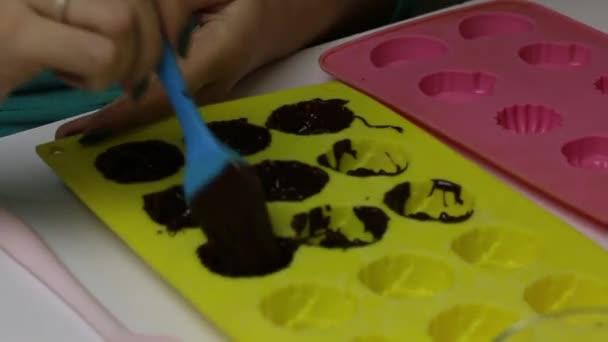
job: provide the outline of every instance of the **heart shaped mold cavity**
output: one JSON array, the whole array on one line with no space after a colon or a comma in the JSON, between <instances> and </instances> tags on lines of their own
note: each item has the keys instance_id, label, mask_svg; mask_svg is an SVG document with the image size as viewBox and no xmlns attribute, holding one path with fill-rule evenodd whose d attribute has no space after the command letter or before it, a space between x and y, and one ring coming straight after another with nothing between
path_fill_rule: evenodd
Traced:
<instances>
[{"instance_id":1,"label":"heart shaped mold cavity","mask_svg":"<svg viewBox=\"0 0 608 342\"><path fill-rule=\"evenodd\" d=\"M374 176L394 176L402 173L407 169L409 162L409 158L406 152L399 146L393 144L369 140L355 140L345 139L337 142L332 146L332 150L318 157L317 161L320 165L351 176L363 177Z\"/></svg>"},{"instance_id":2,"label":"heart shaped mold cavity","mask_svg":"<svg viewBox=\"0 0 608 342\"><path fill-rule=\"evenodd\" d=\"M508 311L494 307L478 304L470 304L456 306L442 312L432 320L429 326L429 333L435 342L455 342L459 341L476 342L484 342L491 341L500 333L518 320L518 315Z\"/></svg>"},{"instance_id":3,"label":"heart shaped mold cavity","mask_svg":"<svg viewBox=\"0 0 608 342\"><path fill-rule=\"evenodd\" d=\"M191 211L186 202L182 185L175 185L160 191L146 194L143 196L144 210L153 221L161 225L165 226L168 233L173 235L187 228L197 228L199 225L191 215Z\"/></svg>"},{"instance_id":4,"label":"heart shaped mold cavity","mask_svg":"<svg viewBox=\"0 0 608 342\"><path fill-rule=\"evenodd\" d=\"M603 76L595 82L595 88L603 94L606 95L608 95L608 76Z\"/></svg>"},{"instance_id":5,"label":"heart shaped mold cavity","mask_svg":"<svg viewBox=\"0 0 608 342\"><path fill-rule=\"evenodd\" d=\"M589 64L592 57L592 52L590 48L574 43L570 44L562 43L535 43L537 44L527 45L520 49L519 55L522 60L531 65L543 68L556 69L576 68Z\"/></svg>"},{"instance_id":6,"label":"heart shaped mold cavity","mask_svg":"<svg viewBox=\"0 0 608 342\"><path fill-rule=\"evenodd\" d=\"M507 130L521 134L543 134L562 126L562 116L554 109L539 105L525 104L527 105L515 105L504 109L497 114L497 124Z\"/></svg>"},{"instance_id":7,"label":"heart shaped mold cavity","mask_svg":"<svg viewBox=\"0 0 608 342\"><path fill-rule=\"evenodd\" d=\"M608 286L598 280L571 275L553 275L540 279L525 289L524 296L525 301L536 311L540 314L584 307L597 307L608 306Z\"/></svg>"},{"instance_id":8,"label":"heart shaped mold cavity","mask_svg":"<svg viewBox=\"0 0 608 342\"><path fill-rule=\"evenodd\" d=\"M475 204L474 197L459 185L450 181L441 179L432 179L432 180L416 182L412 183L406 182L399 184L385 194L384 198L384 202L391 210L400 215L405 217L422 221L439 221L445 223L459 223L467 220L473 215Z\"/></svg>"},{"instance_id":9,"label":"heart shaped mold cavity","mask_svg":"<svg viewBox=\"0 0 608 342\"><path fill-rule=\"evenodd\" d=\"M471 40L500 35L523 33L531 31L534 29L534 23L526 17L505 13L493 13L491 14L483 14L468 18L462 21L459 26L459 30L463 38Z\"/></svg>"},{"instance_id":10,"label":"heart shaped mold cavity","mask_svg":"<svg viewBox=\"0 0 608 342\"><path fill-rule=\"evenodd\" d=\"M348 321L355 314L357 306L356 300L349 294L335 288L319 286L308 284L292 285L279 290L262 299L260 308L264 317L275 324L290 330L297 331L312 329L327 329Z\"/></svg>"},{"instance_id":11,"label":"heart shaped mold cavity","mask_svg":"<svg viewBox=\"0 0 608 342\"><path fill-rule=\"evenodd\" d=\"M302 201L321 192L325 187L329 181L329 175L322 169L298 161L276 160L266 160L254 165L257 174L260 179L262 187L265 193L265 198L267 202L282 201Z\"/></svg>"},{"instance_id":12,"label":"heart shaped mold cavity","mask_svg":"<svg viewBox=\"0 0 608 342\"><path fill-rule=\"evenodd\" d=\"M347 248L364 246L378 242L384 235L387 229L389 218L380 208L361 206L349 207L345 206L337 207L327 206L317 207L308 212L295 215L291 224L296 240L308 245L318 246L328 248Z\"/></svg>"},{"instance_id":13,"label":"heart shaped mold cavity","mask_svg":"<svg viewBox=\"0 0 608 342\"><path fill-rule=\"evenodd\" d=\"M382 296L395 298L414 297L429 297L443 291L451 286L453 282L453 276L449 267L443 262L431 258L410 254L401 254L403 255L389 256L385 257L371 263L363 268L359 273L359 279L366 287L375 293Z\"/></svg>"},{"instance_id":14,"label":"heart shaped mold cavity","mask_svg":"<svg viewBox=\"0 0 608 342\"><path fill-rule=\"evenodd\" d=\"M482 72L458 71L447 71L431 74L426 76L419 82L419 87L425 95L441 100L451 102L466 102L471 101L481 96L488 96L493 95L495 85L497 80L495 76Z\"/></svg>"},{"instance_id":15,"label":"heart shaped mold cavity","mask_svg":"<svg viewBox=\"0 0 608 342\"><path fill-rule=\"evenodd\" d=\"M439 40L433 38L420 36L409 36L390 39L381 43L372 50L370 54L370 58L373 65L378 68L383 68L402 63L423 60L428 60L438 58L446 54L448 50L447 45Z\"/></svg>"},{"instance_id":16,"label":"heart shaped mold cavity","mask_svg":"<svg viewBox=\"0 0 608 342\"><path fill-rule=\"evenodd\" d=\"M466 233L455 239L452 244L452 250L464 260L472 264L488 267L507 268L514 268L521 267L528 264L537 258L538 252L538 247L534 240L527 234L513 230L500 227L486 227L476 229Z\"/></svg>"},{"instance_id":17,"label":"heart shaped mold cavity","mask_svg":"<svg viewBox=\"0 0 608 342\"><path fill-rule=\"evenodd\" d=\"M608 171L608 137L585 137L568 143L563 146L562 152L571 166L592 171Z\"/></svg>"}]
</instances>

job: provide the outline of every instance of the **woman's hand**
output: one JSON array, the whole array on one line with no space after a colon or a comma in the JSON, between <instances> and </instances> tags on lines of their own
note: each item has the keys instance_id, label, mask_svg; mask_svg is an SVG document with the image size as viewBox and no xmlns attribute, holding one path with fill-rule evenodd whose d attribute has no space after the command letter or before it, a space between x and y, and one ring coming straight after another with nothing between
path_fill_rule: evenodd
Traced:
<instances>
[{"instance_id":1,"label":"woman's hand","mask_svg":"<svg viewBox=\"0 0 608 342\"><path fill-rule=\"evenodd\" d=\"M149 74L153 72L160 58L163 31L176 47L180 44L180 36L186 27L190 13L185 0L1 0L0 6L0 100L8 95L13 89L47 68L55 71L63 80L73 86L89 90L101 90L118 81L127 89L136 93L142 92Z\"/></svg>"},{"instance_id":2,"label":"woman's hand","mask_svg":"<svg viewBox=\"0 0 608 342\"><path fill-rule=\"evenodd\" d=\"M349 27L366 28L360 23L368 21L376 15L387 15L395 0L195 0L188 0L192 11L199 14L201 25L193 34L192 46L188 57L180 63L189 88L200 104L221 100L241 78L260 66L289 54L335 32ZM158 80L154 80L149 91L141 100L136 101L126 96L95 113L75 120L60 127L56 134L57 138L83 133L87 135L106 134L110 131L115 133L165 117L171 113L171 107Z\"/></svg>"}]
</instances>

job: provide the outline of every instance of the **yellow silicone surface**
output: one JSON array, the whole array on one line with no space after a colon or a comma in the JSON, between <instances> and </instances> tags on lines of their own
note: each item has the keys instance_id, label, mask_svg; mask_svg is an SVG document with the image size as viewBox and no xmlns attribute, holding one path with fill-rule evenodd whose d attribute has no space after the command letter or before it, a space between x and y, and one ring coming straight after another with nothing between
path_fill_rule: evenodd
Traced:
<instances>
[{"instance_id":1,"label":"yellow silicone surface","mask_svg":"<svg viewBox=\"0 0 608 342\"><path fill-rule=\"evenodd\" d=\"M313 246L301 246L288 268L268 276L247 279L222 277L209 272L197 258L196 249L206 241L201 229L191 229L174 235L157 233L164 228L153 222L143 210L142 196L181 183L182 172L160 181L141 184L121 185L104 179L94 166L95 157L112 145L155 138L183 147L181 133L175 120L171 119L90 147L80 146L75 137L39 146L38 153L54 171L115 233L222 331L236 341L488 341L516 321L540 313L581 306L608 305L608 254L598 246L412 124L377 102L339 83L329 83L204 107L205 120L212 121L248 117L250 123L263 126L271 111L282 105L315 98L349 100L348 107L374 125L397 125L404 128L403 135L392 129L372 129L355 120L349 128L338 133L299 137L272 130L272 142L269 148L248 158L253 163L269 159L298 160L317 167L317 156L330 151L335 142L348 138L364 155L362 163L372 168L385 165L384 152L389 151L397 163L408 163L407 171L397 176L355 177L326 168L331 180L320 194L296 203L275 202L268 205L278 235L290 235L290 222L294 215L328 204L335 208L331 219L347 229L357 230L357 221L347 214L352 206L377 206L390 217L388 229L382 240L374 244L344 251ZM474 210L472 217L463 223L424 222L400 216L383 204L384 194L400 183L411 182L412 195L405 212L424 210L435 215L441 211L441 196L428 196L431 179L445 179L463 186L463 205L454 205L454 198L447 196L453 208L462 213ZM341 170L356 168L356 161L345 161ZM453 115L465 115L455 108Z\"/></svg>"}]
</instances>

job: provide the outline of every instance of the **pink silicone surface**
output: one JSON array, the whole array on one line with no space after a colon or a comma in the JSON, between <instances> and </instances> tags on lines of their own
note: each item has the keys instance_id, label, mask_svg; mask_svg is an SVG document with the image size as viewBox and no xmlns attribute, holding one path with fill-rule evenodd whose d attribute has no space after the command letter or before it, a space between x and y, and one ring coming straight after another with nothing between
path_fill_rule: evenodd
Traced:
<instances>
[{"instance_id":1,"label":"pink silicone surface","mask_svg":"<svg viewBox=\"0 0 608 342\"><path fill-rule=\"evenodd\" d=\"M325 53L321 59L321 66L336 78L383 102L430 131L466 149L534 188L587 216L608 225L608 71L608 35L591 28L539 5L524 1L504 0L486 3L426 18L385 29L337 47Z\"/></svg>"}]
</instances>

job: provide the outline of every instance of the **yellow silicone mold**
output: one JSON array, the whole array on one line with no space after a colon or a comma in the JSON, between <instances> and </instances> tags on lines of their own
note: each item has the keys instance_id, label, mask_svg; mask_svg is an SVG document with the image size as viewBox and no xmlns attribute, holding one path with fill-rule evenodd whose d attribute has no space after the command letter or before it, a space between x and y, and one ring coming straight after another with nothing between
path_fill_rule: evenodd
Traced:
<instances>
[{"instance_id":1,"label":"yellow silicone mold","mask_svg":"<svg viewBox=\"0 0 608 342\"><path fill-rule=\"evenodd\" d=\"M183 148L182 136L174 118L91 146L81 146L76 137L40 145L37 152L86 205L158 273L231 339L241 341L488 341L516 321L539 314L578 306L608 306L608 255L603 249L381 104L340 83L329 83L209 106L204 109L205 120L215 122L248 118L248 123L263 128L272 112L280 106L316 99L335 99L343 127L333 133L299 135L270 129L270 139L259 149L241 147L253 165L270 160L296 160L325 172L330 180L317 192L299 201L271 201L268 205L277 236L298 241L300 245L288 267L264 277L232 278L209 272L197 257L197 249L207 241L201 230L193 227L175 232L152 220L144 210L144 196L172 189L183 181L181 172L155 182L120 184L105 179L94 167L96 157L109 148L123 143L155 139ZM350 117L339 110L342 102L360 118ZM349 245L347 249L339 248L335 241ZM404 130L377 127L373 126L398 126ZM174 228L178 222L167 223Z\"/></svg>"}]
</instances>

